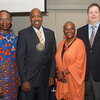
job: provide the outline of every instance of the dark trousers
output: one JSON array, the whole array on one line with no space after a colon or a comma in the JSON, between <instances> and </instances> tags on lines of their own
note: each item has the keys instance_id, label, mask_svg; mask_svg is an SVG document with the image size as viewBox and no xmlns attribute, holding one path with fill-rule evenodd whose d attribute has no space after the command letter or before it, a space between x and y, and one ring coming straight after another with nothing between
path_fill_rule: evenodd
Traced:
<instances>
[{"instance_id":1,"label":"dark trousers","mask_svg":"<svg viewBox=\"0 0 100 100\"><path fill-rule=\"evenodd\" d=\"M21 86L19 86L18 94L17 99L18 100L24 100L22 99L21 90Z\"/></svg>"},{"instance_id":2,"label":"dark trousers","mask_svg":"<svg viewBox=\"0 0 100 100\"><path fill-rule=\"evenodd\" d=\"M21 98L20 100L48 100L48 86L41 86L37 87L31 88L33 89L29 92L24 92L22 90L20 94Z\"/></svg>"},{"instance_id":3,"label":"dark trousers","mask_svg":"<svg viewBox=\"0 0 100 100\"><path fill-rule=\"evenodd\" d=\"M85 85L86 83L85 88L85 100L100 100L100 82L98 82L94 81L91 74L90 75L89 79L90 80L86 81Z\"/></svg>"},{"instance_id":4,"label":"dark trousers","mask_svg":"<svg viewBox=\"0 0 100 100\"><path fill-rule=\"evenodd\" d=\"M56 89L56 85L55 84L49 87L49 100L56 100L56 95L55 97Z\"/></svg>"}]
</instances>

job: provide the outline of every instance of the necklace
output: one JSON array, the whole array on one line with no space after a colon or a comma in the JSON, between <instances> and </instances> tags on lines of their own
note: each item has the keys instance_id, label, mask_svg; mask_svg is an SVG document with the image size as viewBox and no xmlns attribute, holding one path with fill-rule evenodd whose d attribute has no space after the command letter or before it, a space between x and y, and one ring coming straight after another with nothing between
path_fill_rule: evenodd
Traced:
<instances>
[{"instance_id":1,"label":"necklace","mask_svg":"<svg viewBox=\"0 0 100 100\"><path fill-rule=\"evenodd\" d=\"M11 51L15 51L15 47L14 46L13 41L16 37L14 35L10 35L9 37L6 35L2 36L3 39L9 43L6 43L4 42L7 47L10 46L11 46ZM12 33L11 32L11 34L12 34Z\"/></svg>"},{"instance_id":2,"label":"necklace","mask_svg":"<svg viewBox=\"0 0 100 100\"><path fill-rule=\"evenodd\" d=\"M76 37L72 39L73 40L68 43L67 44L65 40L65 45L64 50L67 50L72 44L76 39Z\"/></svg>"},{"instance_id":3,"label":"necklace","mask_svg":"<svg viewBox=\"0 0 100 100\"><path fill-rule=\"evenodd\" d=\"M7 37L8 36L3 36L2 38L8 42L12 43L12 40L15 39L15 36L10 36L9 40Z\"/></svg>"}]
</instances>

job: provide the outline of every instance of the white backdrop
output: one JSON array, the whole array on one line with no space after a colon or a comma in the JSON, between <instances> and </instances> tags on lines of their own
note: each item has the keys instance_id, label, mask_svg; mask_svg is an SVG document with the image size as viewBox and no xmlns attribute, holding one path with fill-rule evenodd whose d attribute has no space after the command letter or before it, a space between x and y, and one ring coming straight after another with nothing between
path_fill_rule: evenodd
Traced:
<instances>
[{"instance_id":1,"label":"white backdrop","mask_svg":"<svg viewBox=\"0 0 100 100\"><path fill-rule=\"evenodd\" d=\"M0 10L7 10L11 12L15 12L13 13L18 12L30 12L30 10L32 10L34 8L38 8L43 12L45 12L45 0L0 0Z\"/></svg>"}]
</instances>

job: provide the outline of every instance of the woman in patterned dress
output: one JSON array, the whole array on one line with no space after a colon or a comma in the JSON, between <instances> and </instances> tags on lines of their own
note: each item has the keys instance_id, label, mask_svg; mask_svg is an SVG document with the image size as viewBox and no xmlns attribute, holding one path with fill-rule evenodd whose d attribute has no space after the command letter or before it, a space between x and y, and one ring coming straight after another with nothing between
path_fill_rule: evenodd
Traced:
<instances>
[{"instance_id":1,"label":"woman in patterned dress","mask_svg":"<svg viewBox=\"0 0 100 100\"><path fill-rule=\"evenodd\" d=\"M12 23L11 24L12 18L9 12L4 10L3 10L1 11L0 12L0 94L3 94L2 100L17 100L18 84L19 82L18 81L19 77L18 79L18 73L16 65L16 49L17 39L16 35L12 34L12 32L10 30Z\"/></svg>"}]
</instances>

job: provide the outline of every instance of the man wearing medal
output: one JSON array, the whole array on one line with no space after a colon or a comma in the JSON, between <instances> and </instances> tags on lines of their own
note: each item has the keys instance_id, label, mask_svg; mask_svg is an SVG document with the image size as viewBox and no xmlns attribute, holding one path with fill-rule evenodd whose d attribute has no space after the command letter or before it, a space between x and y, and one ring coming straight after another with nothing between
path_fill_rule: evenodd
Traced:
<instances>
[{"instance_id":1,"label":"man wearing medal","mask_svg":"<svg viewBox=\"0 0 100 100\"><path fill-rule=\"evenodd\" d=\"M17 62L19 69L20 78L21 82L22 92L21 90L23 100L48 100L48 86L53 85L54 81L55 73L55 59L56 45L54 33L52 30L48 29L43 27L42 24L43 17L41 11L38 9L36 8L31 10L30 16L31 26L27 28L20 31L19 31L18 35L18 39L17 56Z\"/></svg>"}]
</instances>

